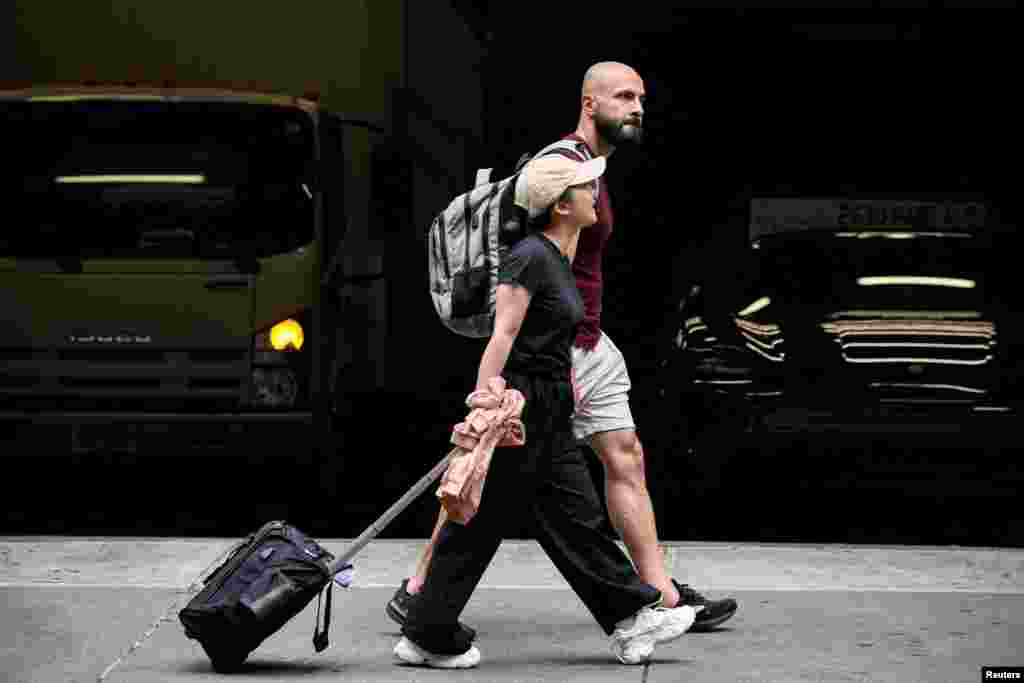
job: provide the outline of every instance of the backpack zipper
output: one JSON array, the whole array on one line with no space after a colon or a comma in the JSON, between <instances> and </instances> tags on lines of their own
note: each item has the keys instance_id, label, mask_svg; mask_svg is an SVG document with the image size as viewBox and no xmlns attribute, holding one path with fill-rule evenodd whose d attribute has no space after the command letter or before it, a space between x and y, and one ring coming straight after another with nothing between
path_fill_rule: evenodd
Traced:
<instances>
[{"instance_id":1,"label":"backpack zipper","mask_svg":"<svg viewBox=\"0 0 1024 683\"><path fill-rule=\"evenodd\" d=\"M464 209L466 230L465 233L465 258L463 272L468 272L471 268L470 254L471 255L470 243L473 225L472 222L472 209L470 199L472 192L465 193Z\"/></svg>"},{"instance_id":2,"label":"backpack zipper","mask_svg":"<svg viewBox=\"0 0 1024 683\"><path fill-rule=\"evenodd\" d=\"M489 245L488 238L488 226L490 222L490 210L498 193L499 184L495 183L490 194L483 218L482 225L482 244L484 252L485 264L489 272L491 266Z\"/></svg>"},{"instance_id":3,"label":"backpack zipper","mask_svg":"<svg viewBox=\"0 0 1024 683\"><path fill-rule=\"evenodd\" d=\"M448 281L451 277L447 255L446 232L442 214L435 219L435 224L437 227L436 233L438 236L438 245L440 254L445 277Z\"/></svg>"}]
</instances>

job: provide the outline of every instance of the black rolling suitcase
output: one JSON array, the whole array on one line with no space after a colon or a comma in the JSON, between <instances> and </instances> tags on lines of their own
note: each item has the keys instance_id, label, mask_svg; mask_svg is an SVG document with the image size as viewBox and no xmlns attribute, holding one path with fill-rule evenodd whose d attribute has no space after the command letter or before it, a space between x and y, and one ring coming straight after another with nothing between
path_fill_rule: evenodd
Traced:
<instances>
[{"instance_id":1,"label":"black rolling suitcase","mask_svg":"<svg viewBox=\"0 0 1024 683\"><path fill-rule=\"evenodd\" d=\"M317 624L314 629L314 647L318 653L327 647L330 618L330 586L333 578L329 566L334 556L297 528L283 521L271 521L236 546L226 560L204 580L204 586L178 614L187 637L199 641L218 673L235 670L256 647L302 610L327 587L327 599L323 631L319 630L319 602Z\"/></svg>"},{"instance_id":2,"label":"black rolling suitcase","mask_svg":"<svg viewBox=\"0 0 1024 683\"><path fill-rule=\"evenodd\" d=\"M204 586L178 614L187 637L198 641L218 672L236 671L254 649L327 589L322 631L320 630L319 599L313 642L316 652L322 652L328 645L333 577L351 566L350 561L357 552L376 536L444 471L456 448L450 452L354 541L346 551L337 558L297 528L283 521L270 521L238 544L224 561L203 580Z\"/></svg>"}]
</instances>

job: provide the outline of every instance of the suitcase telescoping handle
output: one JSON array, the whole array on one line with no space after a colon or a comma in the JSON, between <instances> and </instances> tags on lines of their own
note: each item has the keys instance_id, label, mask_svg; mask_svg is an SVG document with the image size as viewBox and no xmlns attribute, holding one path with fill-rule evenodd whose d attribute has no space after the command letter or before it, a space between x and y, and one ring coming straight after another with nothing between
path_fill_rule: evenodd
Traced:
<instances>
[{"instance_id":1,"label":"suitcase telescoping handle","mask_svg":"<svg viewBox=\"0 0 1024 683\"><path fill-rule=\"evenodd\" d=\"M384 530L389 523L408 506L444 472L450 460L460 449L455 447L425 475L406 493L354 540L348 549L327 566L332 577L343 569L348 562L366 545Z\"/></svg>"}]
</instances>

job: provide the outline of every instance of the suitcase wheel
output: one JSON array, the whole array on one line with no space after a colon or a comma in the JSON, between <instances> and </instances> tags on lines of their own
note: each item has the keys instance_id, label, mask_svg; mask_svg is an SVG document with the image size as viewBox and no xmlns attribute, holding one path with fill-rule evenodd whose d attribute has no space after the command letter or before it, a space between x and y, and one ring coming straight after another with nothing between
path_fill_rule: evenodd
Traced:
<instances>
[{"instance_id":1,"label":"suitcase wheel","mask_svg":"<svg viewBox=\"0 0 1024 683\"><path fill-rule=\"evenodd\" d=\"M248 651L230 651L224 650L218 651L214 651L205 644L201 644L203 648L210 660L214 670L218 673L232 673L238 671L248 656Z\"/></svg>"}]
</instances>

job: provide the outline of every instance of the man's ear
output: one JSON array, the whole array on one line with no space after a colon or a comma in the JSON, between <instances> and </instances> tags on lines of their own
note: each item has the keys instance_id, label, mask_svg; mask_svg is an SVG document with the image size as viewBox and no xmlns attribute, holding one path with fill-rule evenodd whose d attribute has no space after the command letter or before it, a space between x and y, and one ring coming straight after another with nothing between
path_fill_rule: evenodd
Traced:
<instances>
[{"instance_id":1,"label":"man's ear","mask_svg":"<svg viewBox=\"0 0 1024 683\"><path fill-rule=\"evenodd\" d=\"M582 110L588 117L592 117L597 106L596 97L592 94L584 94L581 98L581 106Z\"/></svg>"}]
</instances>

